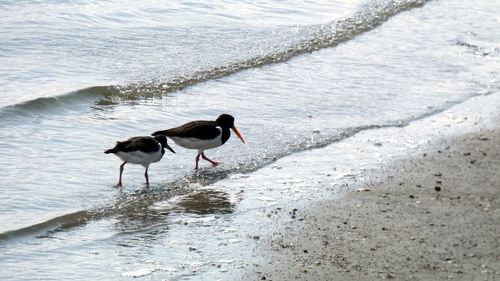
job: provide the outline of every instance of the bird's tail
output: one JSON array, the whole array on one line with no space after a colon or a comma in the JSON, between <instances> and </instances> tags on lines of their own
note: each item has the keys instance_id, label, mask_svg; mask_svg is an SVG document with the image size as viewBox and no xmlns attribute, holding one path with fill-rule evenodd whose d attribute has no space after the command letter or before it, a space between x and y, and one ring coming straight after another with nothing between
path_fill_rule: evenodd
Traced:
<instances>
[{"instance_id":1,"label":"bird's tail","mask_svg":"<svg viewBox=\"0 0 500 281\"><path fill-rule=\"evenodd\" d=\"M167 131L169 130L164 130L162 131L157 131L153 133L152 132L152 136L157 136L161 135L168 136L168 132Z\"/></svg>"},{"instance_id":2,"label":"bird's tail","mask_svg":"<svg viewBox=\"0 0 500 281\"><path fill-rule=\"evenodd\" d=\"M103 152L106 154L115 153L118 151L114 148L110 149L107 150Z\"/></svg>"}]
</instances>

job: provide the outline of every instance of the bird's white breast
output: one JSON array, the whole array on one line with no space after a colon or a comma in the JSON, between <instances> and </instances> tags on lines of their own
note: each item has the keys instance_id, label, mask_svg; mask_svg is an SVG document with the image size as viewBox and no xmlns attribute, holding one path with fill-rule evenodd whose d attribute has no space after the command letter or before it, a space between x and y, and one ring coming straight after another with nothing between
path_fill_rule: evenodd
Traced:
<instances>
[{"instance_id":1,"label":"bird's white breast","mask_svg":"<svg viewBox=\"0 0 500 281\"><path fill-rule=\"evenodd\" d=\"M217 138L207 140L195 138L186 138L174 137L170 137L176 144L182 147L190 149L196 149L201 151L218 147L222 145L222 133L215 137Z\"/></svg>"},{"instance_id":2,"label":"bird's white breast","mask_svg":"<svg viewBox=\"0 0 500 281\"><path fill-rule=\"evenodd\" d=\"M152 163L160 161L163 155L161 152L161 148L158 151L147 153L141 151L121 152L121 151L116 153L117 156L124 161L134 164L139 164L145 166L145 167Z\"/></svg>"}]
</instances>

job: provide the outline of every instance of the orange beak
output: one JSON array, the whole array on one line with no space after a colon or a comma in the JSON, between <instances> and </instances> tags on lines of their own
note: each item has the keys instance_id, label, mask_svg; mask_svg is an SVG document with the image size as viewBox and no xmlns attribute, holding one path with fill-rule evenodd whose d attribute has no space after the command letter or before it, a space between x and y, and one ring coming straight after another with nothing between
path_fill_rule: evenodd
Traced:
<instances>
[{"instance_id":1,"label":"orange beak","mask_svg":"<svg viewBox=\"0 0 500 281\"><path fill-rule=\"evenodd\" d=\"M232 130L240 140L244 143L245 143L244 139L243 138L239 132L236 128L237 127L232 126L234 127L231 127Z\"/></svg>"}]
</instances>

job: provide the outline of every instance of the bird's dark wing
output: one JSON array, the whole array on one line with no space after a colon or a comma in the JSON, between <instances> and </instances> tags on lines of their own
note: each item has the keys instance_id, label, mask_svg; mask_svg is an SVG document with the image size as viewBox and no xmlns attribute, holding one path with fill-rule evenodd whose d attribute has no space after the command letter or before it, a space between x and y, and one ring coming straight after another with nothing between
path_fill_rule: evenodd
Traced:
<instances>
[{"instance_id":1,"label":"bird's dark wing","mask_svg":"<svg viewBox=\"0 0 500 281\"><path fill-rule=\"evenodd\" d=\"M117 142L117 143L114 149L114 150L119 151L125 152L140 151L147 153L158 151L159 148L160 150L160 145L158 141L151 137L133 137L125 141L119 142Z\"/></svg>"},{"instance_id":2,"label":"bird's dark wing","mask_svg":"<svg viewBox=\"0 0 500 281\"><path fill-rule=\"evenodd\" d=\"M170 137L195 138L200 139L212 139L217 137L221 134L221 130L214 121L193 121L185 124L181 126L162 131L158 131L152 134L155 135L164 135Z\"/></svg>"}]
</instances>

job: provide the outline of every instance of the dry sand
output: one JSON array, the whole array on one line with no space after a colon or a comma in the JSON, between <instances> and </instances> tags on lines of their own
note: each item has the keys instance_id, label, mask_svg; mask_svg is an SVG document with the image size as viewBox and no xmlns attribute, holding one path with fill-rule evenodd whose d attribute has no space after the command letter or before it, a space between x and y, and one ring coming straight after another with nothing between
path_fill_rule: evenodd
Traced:
<instances>
[{"instance_id":1,"label":"dry sand","mask_svg":"<svg viewBox=\"0 0 500 281\"><path fill-rule=\"evenodd\" d=\"M478 133L465 135L454 139L441 141L435 151L420 154L419 158L402 161L386 172L388 176L378 185L353 187L337 200L326 200L308 209L292 211L293 221L282 234L265 242L273 258L269 265L262 268L253 277L258 280L376 280L383 279L406 280L500 280L500 131L483 131ZM367 191L357 191L367 187Z\"/></svg>"}]
</instances>

